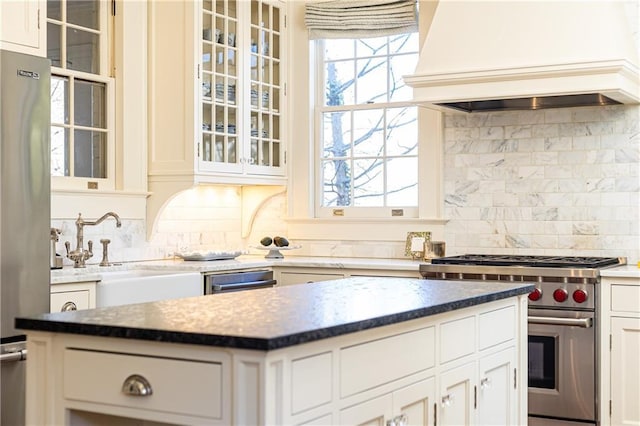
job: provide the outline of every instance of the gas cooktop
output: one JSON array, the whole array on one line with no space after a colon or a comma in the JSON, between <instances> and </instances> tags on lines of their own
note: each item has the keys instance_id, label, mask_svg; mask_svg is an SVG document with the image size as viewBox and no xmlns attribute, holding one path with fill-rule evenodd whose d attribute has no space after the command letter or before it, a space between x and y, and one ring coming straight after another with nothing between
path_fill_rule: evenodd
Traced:
<instances>
[{"instance_id":1,"label":"gas cooktop","mask_svg":"<svg viewBox=\"0 0 640 426\"><path fill-rule=\"evenodd\" d=\"M461 255L430 259L432 264L465 265L509 266L543 267L552 268L599 268L608 266L626 264L625 258L609 257L553 256L517 255L494 255L472 254Z\"/></svg>"}]
</instances>

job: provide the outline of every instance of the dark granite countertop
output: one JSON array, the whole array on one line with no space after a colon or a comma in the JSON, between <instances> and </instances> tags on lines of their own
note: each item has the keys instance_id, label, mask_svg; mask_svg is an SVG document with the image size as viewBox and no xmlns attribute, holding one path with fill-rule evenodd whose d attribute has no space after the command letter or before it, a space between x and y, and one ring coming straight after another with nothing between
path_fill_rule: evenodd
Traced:
<instances>
[{"instance_id":1,"label":"dark granite countertop","mask_svg":"<svg viewBox=\"0 0 640 426\"><path fill-rule=\"evenodd\" d=\"M418 279L359 277L299 285L254 290L156 302L42 315L16 319L16 327L22 329L122 338L262 350L272 350L423 317L528 293L534 289L533 285L518 283L422 280Z\"/></svg>"}]
</instances>

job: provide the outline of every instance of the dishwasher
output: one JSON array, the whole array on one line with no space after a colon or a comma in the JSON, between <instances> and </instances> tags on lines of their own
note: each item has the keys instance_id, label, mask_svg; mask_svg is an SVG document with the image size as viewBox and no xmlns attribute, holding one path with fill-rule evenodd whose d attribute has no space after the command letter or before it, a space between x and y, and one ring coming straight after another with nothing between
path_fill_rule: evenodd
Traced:
<instances>
[{"instance_id":1,"label":"dishwasher","mask_svg":"<svg viewBox=\"0 0 640 426\"><path fill-rule=\"evenodd\" d=\"M204 294L214 294L241 291L272 287L276 285L276 281L273 277L273 271L267 270L260 270L256 271L243 271L239 272L205 275L204 282L205 287Z\"/></svg>"}]
</instances>

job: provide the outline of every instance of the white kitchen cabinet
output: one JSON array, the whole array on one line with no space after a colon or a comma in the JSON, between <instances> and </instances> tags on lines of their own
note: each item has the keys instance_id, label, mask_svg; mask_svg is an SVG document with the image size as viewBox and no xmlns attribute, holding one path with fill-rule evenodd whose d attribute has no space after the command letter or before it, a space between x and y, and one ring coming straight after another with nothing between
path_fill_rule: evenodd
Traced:
<instances>
[{"instance_id":1,"label":"white kitchen cabinet","mask_svg":"<svg viewBox=\"0 0 640 426\"><path fill-rule=\"evenodd\" d=\"M618 276L603 276L601 286L601 340L604 344L600 345L600 397L605 408L601 415L601 425L640 425L640 371L638 356L640 352L640 277L635 269L626 276L622 273Z\"/></svg>"},{"instance_id":2,"label":"white kitchen cabinet","mask_svg":"<svg viewBox=\"0 0 640 426\"><path fill-rule=\"evenodd\" d=\"M435 378L432 377L407 386L390 393L341 410L340 415L340 424L362 426L377 425L384 426L392 422L397 425L421 425L428 426L433 424L434 418Z\"/></svg>"},{"instance_id":3,"label":"white kitchen cabinet","mask_svg":"<svg viewBox=\"0 0 640 426\"><path fill-rule=\"evenodd\" d=\"M0 3L0 49L9 50L33 55L37 56L46 57L46 4L44 0L2 0Z\"/></svg>"},{"instance_id":4,"label":"white kitchen cabinet","mask_svg":"<svg viewBox=\"0 0 640 426\"><path fill-rule=\"evenodd\" d=\"M477 384L477 423L481 425L517 425L515 407L517 383L516 376L516 364L515 349L511 347L499 352L482 357L479 361L479 380Z\"/></svg>"},{"instance_id":5,"label":"white kitchen cabinet","mask_svg":"<svg viewBox=\"0 0 640 426\"><path fill-rule=\"evenodd\" d=\"M640 318L629 318L613 317L611 321L611 405L611 425L640 425L640 363L638 359L640 352Z\"/></svg>"},{"instance_id":6,"label":"white kitchen cabinet","mask_svg":"<svg viewBox=\"0 0 640 426\"><path fill-rule=\"evenodd\" d=\"M388 270L380 269L363 269L341 268L329 267L325 268L289 267L274 267L274 276L279 285L284 285L301 284L322 281L332 280L349 277L387 277L410 278L420 278L419 272L415 271Z\"/></svg>"},{"instance_id":7,"label":"white kitchen cabinet","mask_svg":"<svg viewBox=\"0 0 640 426\"><path fill-rule=\"evenodd\" d=\"M50 285L50 312L59 312L95 308L96 306L96 282L91 281L83 282Z\"/></svg>"},{"instance_id":8,"label":"white kitchen cabinet","mask_svg":"<svg viewBox=\"0 0 640 426\"><path fill-rule=\"evenodd\" d=\"M148 174L149 189L152 193L148 205L148 219L151 224L165 202L179 192L201 183L244 185L286 185L286 46L285 3L275 0L218 0L199 0L180 2L150 2L149 75L149 116L150 126Z\"/></svg>"},{"instance_id":9,"label":"white kitchen cabinet","mask_svg":"<svg viewBox=\"0 0 640 426\"><path fill-rule=\"evenodd\" d=\"M281 271L277 276L277 285L290 285L308 283L338 279L346 277L343 273L315 273L295 272Z\"/></svg>"},{"instance_id":10,"label":"white kitchen cabinet","mask_svg":"<svg viewBox=\"0 0 640 426\"><path fill-rule=\"evenodd\" d=\"M640 352L640 277L635 273L628 276L603 277L601 284L601 296L600 309L601 314L600 341L603 343L600 348L600 400L603 401L601 413L601 425L640 425L640 371L638 356Z\"/></svg>"},{"instance_id":11,"label":"white kitchen cabinet","mask_svg":"<svg viewBox=\"0 0 640 426\"><path fill-rule=\"evenodd\" d=\"M477 372L475 362L470 362L463 365L444 372L441 376L438 395L439 406L440 404L438 419L440 425L467 425L474 424L474 385Z\"/></svg>"}]
</instances>

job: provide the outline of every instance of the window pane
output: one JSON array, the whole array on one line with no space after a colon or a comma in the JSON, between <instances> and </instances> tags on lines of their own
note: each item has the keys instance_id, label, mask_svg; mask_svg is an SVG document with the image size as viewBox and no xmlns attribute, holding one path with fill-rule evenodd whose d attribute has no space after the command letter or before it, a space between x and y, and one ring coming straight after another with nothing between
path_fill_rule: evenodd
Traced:
<instances>
[{"instance_id":1,"label":"window pane","mask_svg":"<svg viewBox=\"0 0 640 426\"><path fill-rule=\"evenodd\" d=\"M51 176L69 176L70 172L69 167L69 130L61 127L53 126L51 128Z\"/></svg>"},{"instance_id":2,"label":"window pane","mask_svg":"<svg viewBox=\"0 0 640 426\"><path fill-rule=\"evenodd\" d=\"M354 206L384 206L384 163L382 159L365 159L360 160L354 160L353 174L354 172Z\"/></svg>"},{"instance_id":3,"label":"window pane","mask_svg":"<svg viewBox=\"0 0 640 426\"><path fill-rule=\"evenodd\" d=\"M351 198L351 172L348 160L335 160L333 161L325 161L322 166L323 174L323 206L349 206Z\"/></svg>"},{"instance_id":4,"label":"window pane","mask_svg":"<svg viewBox=\"0 0 640 426\"><path fill-rule=\"evenodd\" d=\"M418 201L417 172L417 157L409 157L407 158L395 158L388 161L387 166L387 206L416 206Z\"/></svg>"},{"instance_id":5,"label":"window pane","mask_svg":"<svg viewBox=\"0 0 640 426\"><path fill-rule=\"evenodd\" d=\"M323 133L324 137L323 150L323 158L340 157L344 157L350 155L351 141L351 115L347 112L341 111L323 114Z\"/></svg>"},{"instance_id":6,"label":"window pane","mask_svg":"<svg viewBox=\"0 0 640 426\"><path fill-rule=\"evenodd\" d=\"M356 45L357 57L379 56L387 54L387 45L388 39L386 36L384 37L361 39L357 41Z\"/></svg>"},{"instance_id":7,"label":"window pane","mask_svg":"<svg viewBox=\"0 0 640 426\"><path fill-rule=\"evenodd\" d=\"M419 38L417 32L407 34L403 34L389 37L389 50L391 54L402 51L403 52L419 52Z\"/></svg>"},{"instance_id":8,"label":"window pane","mask_svg":"<svg viewBox=\"0 0 640 426\"><path fill-rule=\"evenodd\" d=\"M99 35L73 28L67 28L67 64L66 68L95 74L99 74Z\"/></svg>"},{"instance_id":9,"label":"window pane","mask_svg":"<svg viewBox=\"0 0 640 426\"><path fill-rule=\"evenodd\" d=\"M415 70L417 62L418 54L412 55L399 55L395 56L390 59L389 76L389 93L390 101L396 102L401 101L410 101L413 97L413 89L406 85L403 79L404 75L412 74Z\"/></svg>"},{"instance_id":10,"label":"window pane","mask_svg":"<svg viewBox=\"0 0 640 426\"><path fill-rule=\"evenodd\" d=\"M325 54L325 60L349 59L355 57L355 40L347 39L328 39L324 40Z\"/></svg>"},{"instance_id":11,"label":"window pane","mask_svg":"<svg viewBox=\"0 0 640 426\"><path fill-rule=\"evenodd\" d=\"M373 59L357 60L357 73L358 77L357 86L357 103L359 104L387 102L387 61L383 58L371 58Z\"/></svg>"},{"instance_id":12,"label":"window pane","mask_svg":"<svg viewBox=\"0 0 640 426\"><path fill-rule=\"evenodd\" d=\"M58 20L62 20L61 9L61 1L59 0L47 0L47 18Z\"/></svg>"},{"instance_id":13,"label":"window pane","mask_svg":"<svg viewBox=\"0 0 640 426\"><path fill-rule=\"evenodd\" d=\"M106 178L106 157L107 159L106 133L102 132L82 130L74 130L74 176L79 177Z\"/></svg>"},{"instance_id":14,"label":"window pane","mask_svg":"<svg viewBox=\"0 0 640 426\"><path fill-rule=\"evenodd\" d=\"M62 67L61 50L61 26L53 23L47 23L47 58L51 60L51 65L55 67Z\"/></svg>"},{"instance_id":15,"label":"window pane","mask_svg":"<svg viewBox=\"0 0 640 426\"><path fill-rule=\"evenodd\" d=\"M67 22L73 24L93 29L99 29L99 4L98 0L67 0Z\"/></svg>"},{"instance_id":16,"label":"window pane","mask_svg":"<svg viewBox=\"0 0 640 426\"><path fill-rule=\"evenodd\" d=\"M387 126L388 126L386 143L387 147L387 155L417 155L417 107L404 107L402 108L391 108L387 110Z\"/></svg>"},{"instance_id":17,"label":"window pane","mask_svg":"<svg viewBox=\"0 0 640 426\"><path fill-rule=\"evenodd\" d=\"M325 71L325 105L329 106L350 105L355 104L354 82L355 84L354 67L354 61L341 61L337 62L330 62L326 64Z\"/></svg>"},{"instance_id":18,"label":"window pane","mask_svg":"<svg viewBox=\"0 0 640 426\"><path fill-rule=\"evenodd\" d=\"M88 81L79 80L75 80L74 93L74 120L76 125L101 128L106 128L105 105L105 96L106 86L102 83L96 83Z\"/></svg>"},{"instance_id":19,"label":"window pane","mask_svg":"<svg viewBox=\"0 0 640 426\"><path fill-rule=\"evenodd\" d=\"M384 155L384 142L383 138L384 124L384 118L383 111L379 110L367 110L363 111L356 111L353 113L354 119L354 143L353 156L380 156Z\"/></svg>"},{"instance_id":20,"label":"window pane","mask_svg":"<svg viewBox=\"0 0 640 426\"><path fill-rule=\"evenodd\" d=\"M69 124L69 80L67 77L51 76L51 85L50 89L51 95L51 124Z\"/></svg>"}]
</instances>

